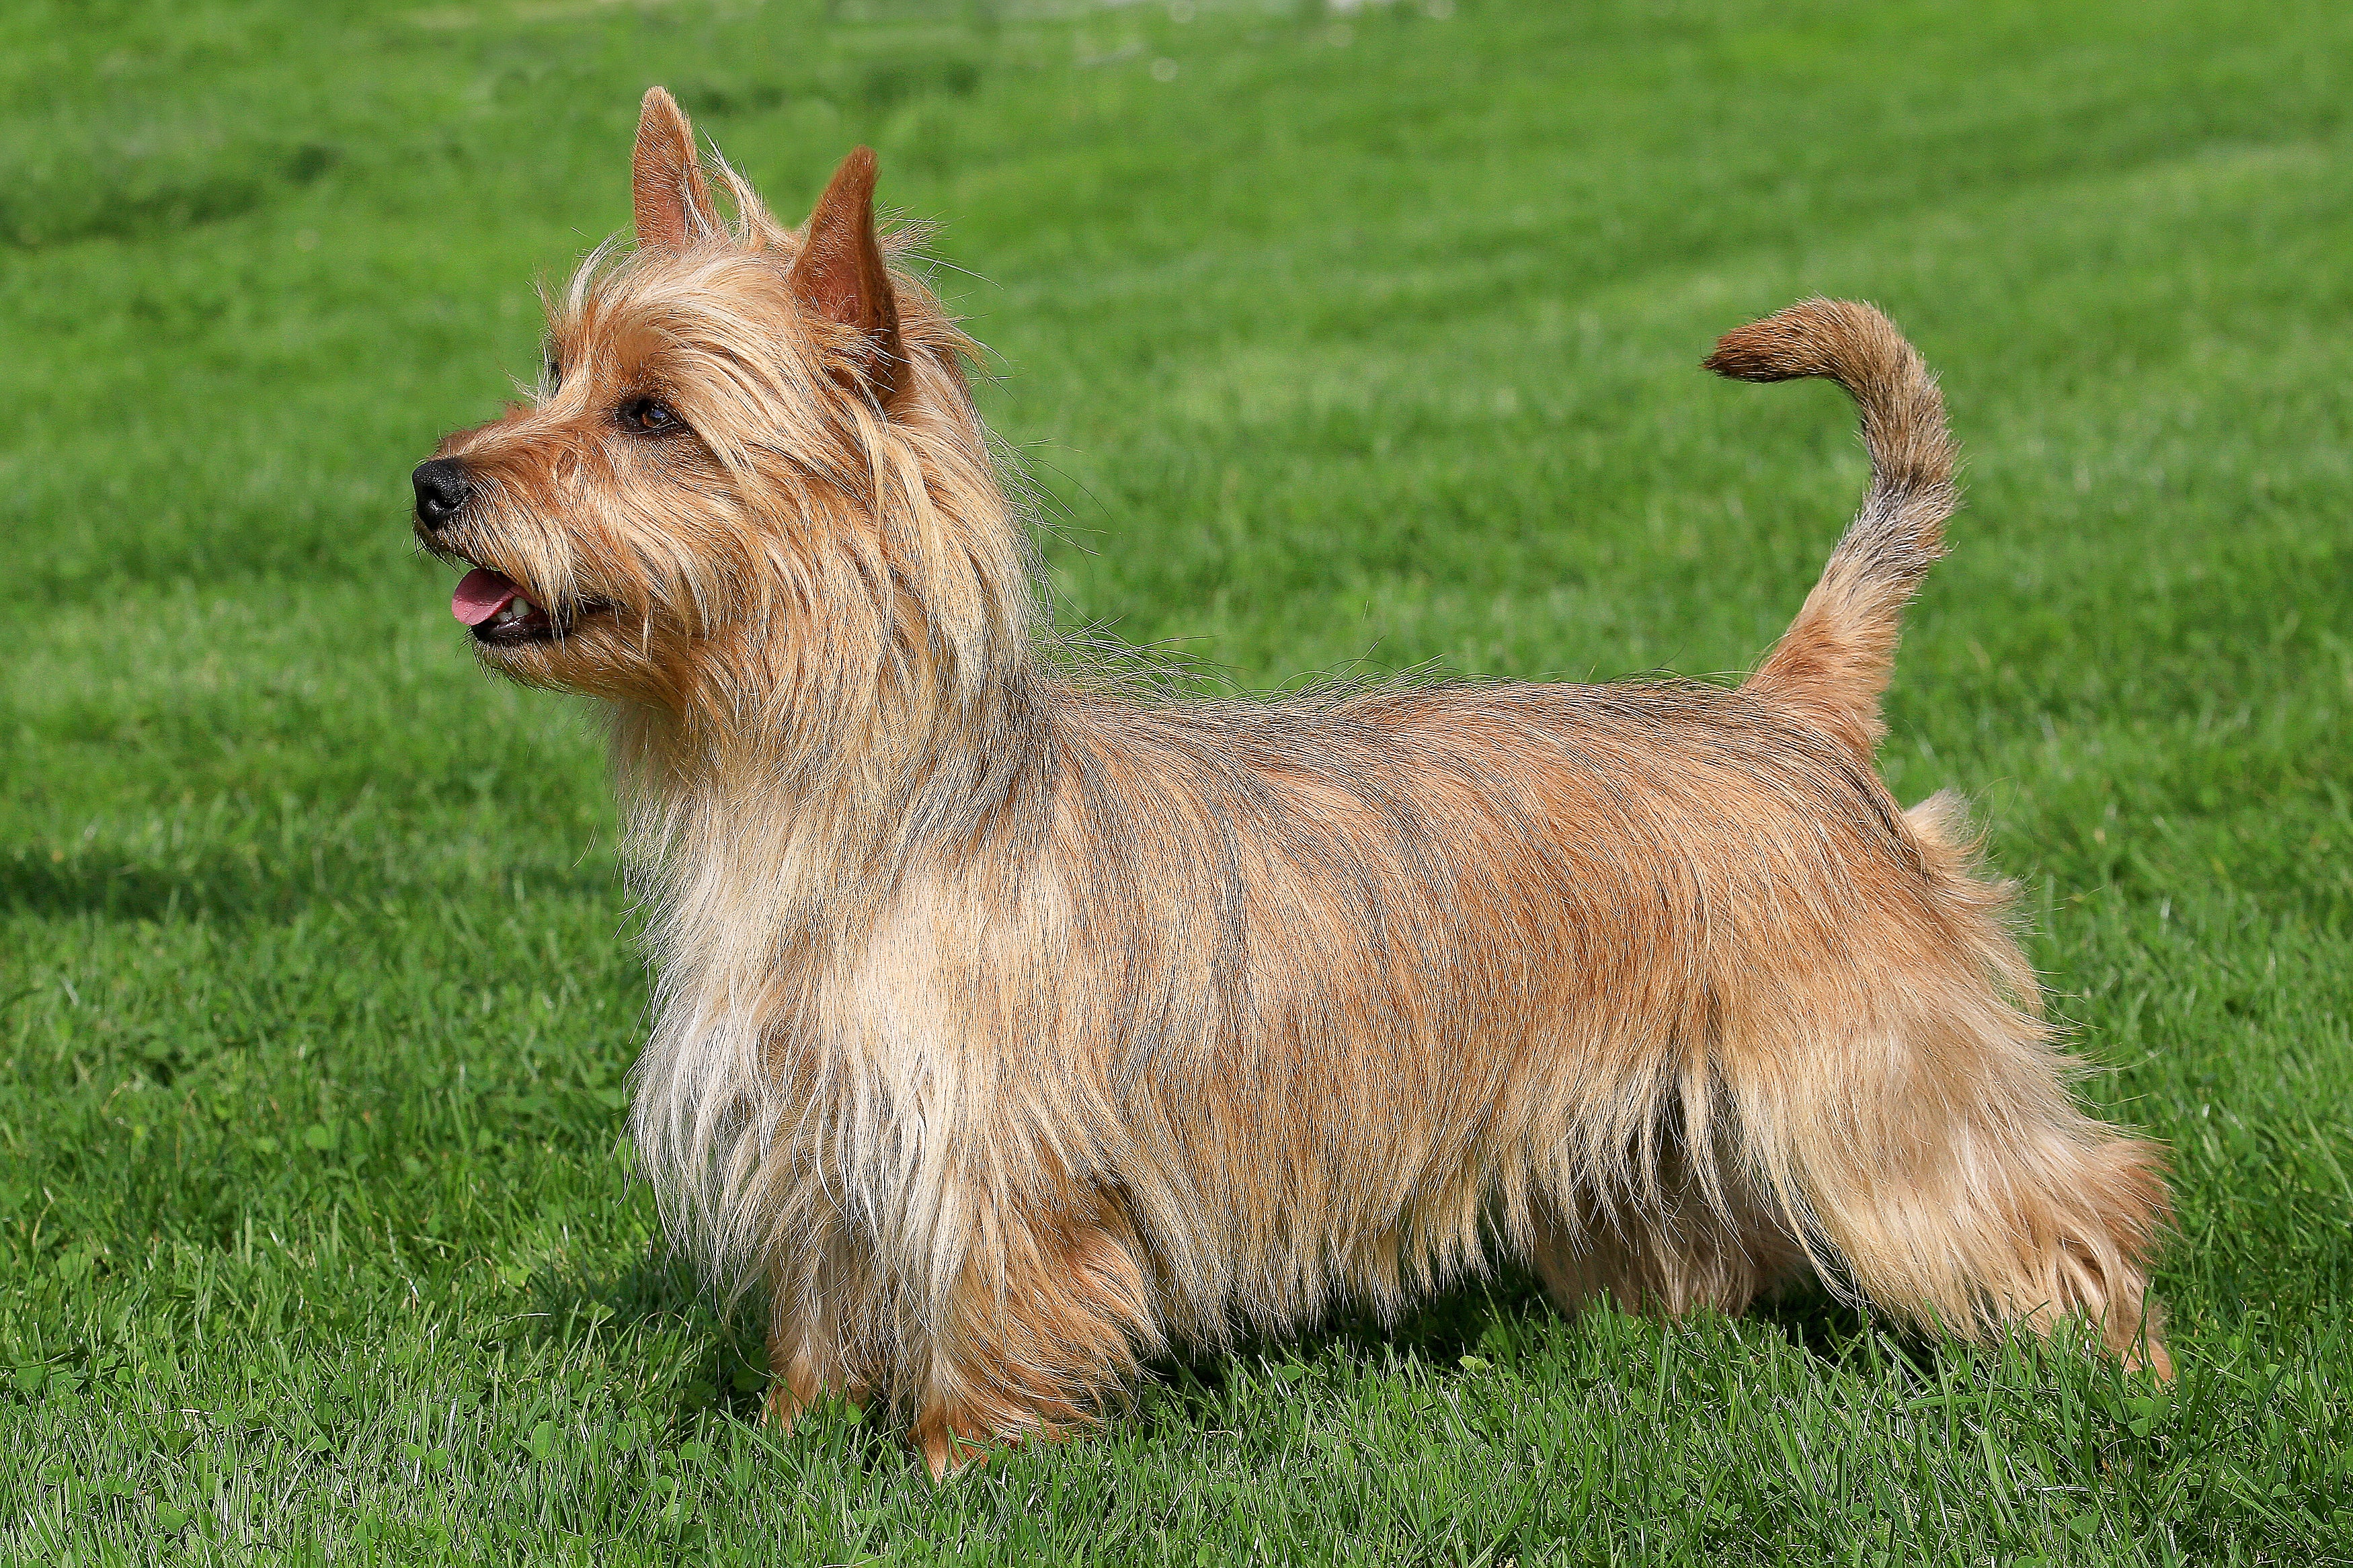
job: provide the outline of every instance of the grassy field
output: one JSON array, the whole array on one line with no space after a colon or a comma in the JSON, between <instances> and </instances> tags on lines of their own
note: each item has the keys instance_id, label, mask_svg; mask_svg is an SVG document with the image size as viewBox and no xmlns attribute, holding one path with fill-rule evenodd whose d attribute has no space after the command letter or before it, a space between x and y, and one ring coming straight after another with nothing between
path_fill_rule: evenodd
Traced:
<instances>
[{"instance_id":1,"label":"grassy field","mask_svg":"<svg viewBox=\"0 0 2353 1568\"><path fill-rule=\"evenodd\" d=\"M2353 1561L2353 531L2351 9L2338 4L1408 3L1363 8L910 4L19 0L0 18L0 1552L19 1562L2311 1563ZM2082 1092L2172 1145L2180 1214L2162 1274L2182 1375L2162 1393L2079 1355L1923 1345L1804 1293L1738 1321L1560 1320L1513 1277L1473 1287L1394 1330L1344 1318L1301 1342L1172 1363L1103 1434L933 1487L885 1426L844 1407L788 1436L758 1425L759 1341L715 1317L669 1258L618 1139L643 1005L596 747L581 711L481 679L446 610L449 574L410 549L406 472L439 432L490 414L537 362L533 283L628 220L626 157L638 94L662 80L789 214L858 140L881 152L887 203L942 224L939 280L1000 358L987 405L1052 501L1057 607L1257 688L1368 662L1521 677L1737 670L1787 622L1861 489L1862 456L1834 391L1724 386L1694 368L1717 332L1811 290L1880 300L1940 368L1970 464L1971 500L1905 645L1884 765L1900 796L1967 791L2033 921L2032 947L2095 1070Z\"/></svg>"}]
</instances>

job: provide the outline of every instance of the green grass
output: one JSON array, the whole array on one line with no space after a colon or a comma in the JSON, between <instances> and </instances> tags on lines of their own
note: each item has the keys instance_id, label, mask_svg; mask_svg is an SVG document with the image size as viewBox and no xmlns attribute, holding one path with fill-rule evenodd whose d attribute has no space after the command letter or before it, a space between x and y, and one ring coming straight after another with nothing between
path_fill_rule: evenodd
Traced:
<instances>
[{"instance_id":1,"label":"green grass","mask_svg":"<svg viewBox=\"0 0 2353 1568\"><path fill-rule=\"evenodd\" d=\"M19 0L0 17L0 1550L22 1562L2270 1563L2353 1559L2353 211L2344 201L2353 12L2339 4L1403 4L1353 12L1184 5L593 4ZM1956 786L1976 800L2094 1072L2083 1092L2173 1145L2180 1217L2162 1273L2182 1376L2162 1394L2079 1355L1923 1345L1803 1294L1743 1321L1559 1320L1514 1278L1452 1297L1394 1332L1346 1319L1295 1343L1171 1363L1105 1433L933 1488L887 1429L844 1408L787 1436L757 1425L758 1341L718 1321L670 1261L617 1138L643 1006L595 742L578 710L480 679L444 608L448 574L410 551L406 472L440 431L483 417L536 363L533 283L627 220L626 153L638 93L661 79L788 213L859 139L881 152L887 201L944 224L941 281L1002 359L987 405L1056 503L1050 554L1060 615L1179 647L1254 687L1372 661L1520 677L1738 669L1791 615L1861 488L1861 455L1834 392L1718 385L1694 368L1716 332L1813 289L1880 300L1940 368L1971 464L1971 500L1905 645L1884 765L1905 799Z\"/></svg>"}]
</instances>

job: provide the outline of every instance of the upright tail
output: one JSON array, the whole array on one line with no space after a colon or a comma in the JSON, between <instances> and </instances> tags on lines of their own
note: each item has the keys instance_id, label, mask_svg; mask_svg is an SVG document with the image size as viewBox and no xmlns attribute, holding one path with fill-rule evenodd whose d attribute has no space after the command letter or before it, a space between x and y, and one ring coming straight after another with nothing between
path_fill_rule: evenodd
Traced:
<instances>
[{"instance_id":1,"label":"upright tail","mask_svg":"<svg viewBox=\"0 0 2353 1568\"><path fill-rule=\"evenodd\" d=\"M1904 607L1942 551L1942 527L1958 501L1952 475L1956 458L1936 381L1914 349L1880 310L1867 303L1820 299L1806 300L1723 336L1704 367L1720 374L1757 383L1818 376L1836 380L1858 404L1872 479L1862 504L1795 620L1745 688L1780 702L1868 757L1883 732L1879 703L1889 679Z\"/></svg>"}]
</instances>

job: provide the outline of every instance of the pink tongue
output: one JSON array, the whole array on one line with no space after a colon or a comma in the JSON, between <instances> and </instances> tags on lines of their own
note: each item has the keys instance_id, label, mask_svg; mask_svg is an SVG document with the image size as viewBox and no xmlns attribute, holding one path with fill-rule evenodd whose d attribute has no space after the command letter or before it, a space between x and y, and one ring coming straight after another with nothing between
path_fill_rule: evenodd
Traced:
<instances>
[{"instance_id":1,"label":"pink tongue","mask_svg":"<svg viewBox=\"0 0 2353 1568\"><path fill-rule=\"evenodd\" d=\"M503 574L478 567L467 574L457 586L451 604L452 614L461 623L470 626L480 625L496 615L521 593L519 586Z\"/></svg>"}]
</instances>

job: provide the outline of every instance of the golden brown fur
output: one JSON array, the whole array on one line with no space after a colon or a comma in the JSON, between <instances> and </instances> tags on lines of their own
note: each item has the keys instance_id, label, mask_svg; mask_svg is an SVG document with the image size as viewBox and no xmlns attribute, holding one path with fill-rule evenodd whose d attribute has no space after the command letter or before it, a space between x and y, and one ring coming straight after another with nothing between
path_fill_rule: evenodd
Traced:
<instances>
[{"instance_id":1,"label":"golden brown fur","mask_svg":"<svg viewBox=\"0 0 2353 1568\"><path fill-rule=\"evenodd\" d=\"M718 217L677 109L657 89L639 133L636 252L595 256L551 308L552 374L534 403L442 446L462 508L418 523L431 549L501 573L553 629L482 654L503 675L604 699L659 979L633 1131L672 1229L728 1286L765 1288L779 1415L834 1390L889 1399L937 1469L987 1443L1082 1421L1158 1345L1301 1323L1345 1296L1389 1309L1505 1251L1529 1257L1564 1308L1604 1292L1632 1307L1732 1310L1809 1266L1883 1310L1971 1338L2084 1313L2119 1354L2165 1369L2146 1271L2165 1202L2157 1152L2078 1110L2029 972L1950 801L1899 811L1871 762L1900 610L1939 547L1953 459L1934 384L1905 342L1869 306L1813 300L1725 337L1712 367L1749 379L1831 375L1857 396L1874 472L1866 504L1788 635L1744 686L1366 684L1271 701L1174 702L1124 691L1050 650L1024 521L999 484L963 376L969 345L919 282L887 268L871 223L871 155L853 155L805 232L784 230L723 164L737 218Z\"/></svg>"}]
</instances>

